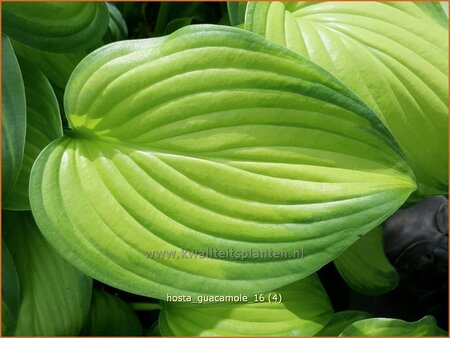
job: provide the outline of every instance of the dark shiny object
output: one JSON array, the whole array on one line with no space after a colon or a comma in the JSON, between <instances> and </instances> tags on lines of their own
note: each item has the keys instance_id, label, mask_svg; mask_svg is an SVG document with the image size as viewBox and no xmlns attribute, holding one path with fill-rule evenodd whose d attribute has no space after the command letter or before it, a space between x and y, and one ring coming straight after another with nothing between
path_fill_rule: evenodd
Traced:
<instances>
[{"instance_id":1,"label":"dark shiny object","mask_svg":"<svg viewBox=\"0 0 450 338\"><path fill-rule=\"evenodd\" d=\"M419 301L427 313L436 316L442 322L447 317L448 301L448 199L443 196L425 198L417 204L411 207L399 210L384 223L384 248L387 258L400 274L400 288Z\"/></svg>"},{"instance_id":2,"label":"dark shiny object","mask_svg":"<svg viewBox=\"0 0 450 338\"><path fill-rule=\"evenodd\" d=\"M384 246L385 252L389 260L396 268L399 272L408 273L419 270L431 268L447 274L448 258L448 199L442 196L425 198L417 204L409 208L399 210L384 223Z\"/></svg>"}]
</instances>

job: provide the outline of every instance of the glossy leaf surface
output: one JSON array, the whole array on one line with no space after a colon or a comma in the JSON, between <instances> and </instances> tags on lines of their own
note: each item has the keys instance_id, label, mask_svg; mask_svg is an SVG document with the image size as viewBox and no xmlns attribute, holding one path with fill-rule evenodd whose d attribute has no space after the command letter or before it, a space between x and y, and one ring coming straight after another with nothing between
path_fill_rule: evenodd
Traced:
<instances>
[{"instance_id":1,"label":"glossy leaf surface","mask_svg":"<svg viewBox=\"0 0 450 338\"><path fill-rule=\"evenodd\" d=\"M268 291L307 276L337 256L358 239L357 234L370 230L395 211L415 188L411 173L386 130L370 109L338 81L313 63L254 34L234 28L204 25L184 28L167 37L110 44L92 53L80 63L70 80L65 95L65 109L73 131L54 142L42 152L33 169L31 182L32 208L40 229L60 253L88 275L124 290L163 299L169 294L249 294Z\"/></svg>"},{"instance_id":2,"label":"glossy leaf surface","mask_svg":"<svg viewBox=\"0 0 450 338\"><path fill-rule=\"evenodd\" d=\"M438 11L437 3L389 2L250 2L247 9L245 28L287 47L319 64L336 76L372 107L396 138L412 166L418 181L421 194L431 194L446 193L448 184L448 40L448 30L436 21L436 15L442 16L442 11Z\"/></svg>"}]
</instances>

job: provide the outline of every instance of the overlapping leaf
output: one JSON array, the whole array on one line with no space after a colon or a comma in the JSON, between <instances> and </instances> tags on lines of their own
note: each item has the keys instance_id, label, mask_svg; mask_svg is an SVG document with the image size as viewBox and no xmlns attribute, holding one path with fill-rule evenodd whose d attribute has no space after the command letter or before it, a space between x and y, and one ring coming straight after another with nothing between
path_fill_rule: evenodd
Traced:
<instances>
[{"instance_id":1,"label":"overlapping leaf","mask_svg":"<svg viewBox=\"0 0 450 338\"><path fill-rule=\"evenodd\" d=\"M342 332L339 336L448 336L447 332L441 329L437 326L434 318L430 316L427 316L415 322L407 322L399 319L383 318L374 318L361 320L353 323Z\"/></svg>"},{"instance_id":2,"label":"overlapping leaf","mask_svg":"<svg viewBox=\"0 0 450 338\"><path fill-rule=\"evenodd\" d=\"M37 227L30 212L19 212L3 211L3 233L4 239L10 251L16 267L20 285L20 304L15 335L36 336L71 336L78 335L89 310L92 283L91 279L82 274L66 261L58 255L42 236Z\"/></svg>"},{"instance_id":3,"label":"overlapping leaf","mask_svg":"<svg viewBox=\"0 0 450 338\"><path fill-rule=\"evenodd\" d=\"M29 178L32 166L39 153L52 141L62 136L62 128L57 99L48 80L43 73L39 71L36 67L24 60L19 60L22 73L27 101L27 119L25 147L23 160L19 175L15 185L8 198L4 203L3 208L17 210L30 210L28 192Z\"/></svg>"},{"instance_id":4,"label":"overlapping leaf","mask_svg":"<svg viewBox=\"0 0 450 338\"><path fill-rule=\"evenodd\" d=\"M395 269L390 263L384 253L382 240L383 232L382 227L378 226L366 234L342 254L334 260L334 262L339 272L346 282L355 290L363 294L372 295L379 295L390 291L398 285L399 277Z\"/></svg>"},{"instance_id":5,"label":"overlapping leaf","mask_svg":"<svg viewBox=\"0 0 450 338\"><path fill-rule=\"evenodd\" d=\"M37 49L49 52L68 52L79 51L92 46L102 38L108 27L109 14L106 4L102 2L41 2L37 3L25 2L5 2L2 7L2 30L13 39Z\"/></svg>"},{"instance_id":6,"label":"overlapping leaf","mask_svg":"<svg viewBox=\"0 0 450 338\"><path fill-rule=\"evenodd\" d=\"M26 110L25 91L22 77L19 65L10 41L7 36L2 35L2 199L5 200L12 189L18 177L22 162L24 149L26 128Z\"/></svg>"},{"instance_id":7,"label":"overlapping leaf","mask_svg":"<svg viewBox=\"0 0 450 338\"><path fill-rule=\"evenodd\" d=\"M173 303L164 302L160 318L160 329L162 334L166 336L293 336L309 336L318 332L330 319L332 315L332 309L326 293L316 275L312 275L308 277L272 292L281 296L280 303L276 302L268 303L269 295L265 295L265 301L256 303L251 298L248 303L234 304L227 303L207 304Z\"/></svg>"},{"instance_id":8,"label":"overlapping leaf","mask_svg":"<svg viewBox=\"0 0 450 338\"><path fill-rule=\"evenodd\" d=\"M413 167L422 194L446 193L448 184L448 106L448 54L447 29L441 25L443 12L433 3L391 2L250 2L247 9L245 28L283 45L323 66L367 102L381 118L396 138Z\"/></svg>"},{"instance_id":9,"label":"overlapping leaf","mask_svg":"<svg viewBox=\"0 0 450 338\"><path fill-rule=\"evenodd\" d=\"M96 51L82 61L71 78L65 97L65 107L73 131L46 148L35 163L31 180L32 209L41 230L60 253L88 275L125 290L164 299L167 294L249 294L271 290L311 274L350 246L358 237L381 222L401 205L415 188L410 172L386 130L369 108L337 80L311 62L254 34L234 28L204 25L184 28L164 38L114 43Z\"/></svg>"},{"instance_id":10,"label":"overlapping leaf","mask_svg":"<svg viewBox=\"0 0 450 338\"><path fill-rule=\"evenodd\" d=\"M91 307L86 321L80 334L84 336L138 336L142 335L142 329L138 318L129 305L118 297L107 292L101 289L93 289Z\"/></svg>"}]
</instances>

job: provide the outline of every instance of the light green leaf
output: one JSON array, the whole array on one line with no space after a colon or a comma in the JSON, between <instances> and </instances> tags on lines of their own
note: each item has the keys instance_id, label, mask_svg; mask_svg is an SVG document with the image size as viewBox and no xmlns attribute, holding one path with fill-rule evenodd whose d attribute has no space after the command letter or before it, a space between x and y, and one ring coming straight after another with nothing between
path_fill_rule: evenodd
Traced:
<instances>
[{"instance_id":1,"label":"light green leaf","mask_svg":"<svg viewBox=\"0 0 450 338\"><path fill-rule=\"evenodd\" d=\"M160 318L160 328L163 336L304 336L313 335L323 328L332 316L332 309L328 297L317 276L313 274L299 281L264 295L264 301L254 303L254 296L250 298L248 303L235 304L231 303L199 304L168 302L164 302ZM268 299L276 295L281 297L280 302L273 301L269 303Z\"/></svg>"},{"instance_id":2,"label":"light green leaf","mask_svg":"<svg viewBox=\"0 0 450 338\"><path fill-rule=\"evenodd\" d=\"M414 2L412 3L419 7L422 11L429 15L432 19L445 28L448 28L448 18L445 11L443 6L438 2Z\"/></svg>"},{"instance_id":3,"label":"light green leaf","mask_svg":"<svg viewBox=\"0 0 450 338\"><path fill-rule=\"evenodd\" d=\"M93 289L91 306L88 317L80 334L84 336L138 336L142 335L142 329L138 318L129 305L118 297L108 293L101 289Z\"/></svg>"},{"instance_id":4,"label":"light green leaf","mask_svg":"<svg viewBox=\"0 0 450 338\"><path fill-rule=\"evenodd\" d=\"M58 255L42 236L38 229L30 212L19 212L3 211L3 233L4 239L10 251L16 267L20 284L20 295L21 299L15 335L35 336L69 336L78 335L89 310L92 280L81 273Z\"/></svg>"},{"instance_id":5,"label":"light green leaf","mask_svg":"<svg viewBox=\"0 0 450 338\"><path fill-rule=\"evenodd\" d=\"M345 311L334 313L331 319L324 328L317 333L316 336L324 337L325 336L337 336L346 328L352 323L364 319L372 317L370 314L362 311L348 310L350 311Z\"/></svg>"},{"instance_id":6,"label":"light green leaf","mask_svg":"<svg viewBox=\"0 0 450 338\"><path fill-rule=\"evenodd\" d=\"M73 73L65 94L66 113L73 129L70 134L54 142L41 153L33 168L31 181L32 209L42 232L60 253L88 275L127 291L162 299L168 294L248 294L268 291L307 276L341 253L358 239L357 235L378 225L398 208L415 188L410 172L383 126L363 103L338 81L313 63L252 33L231 27L203 25L186 27L167 37L114 43L97 50L84 59Z\"/></svg>"},{"instance_id":7,"label":"light green leaf","mask_svg":"<svg viewBox=\"0 0 450 338\"><path fill-rule=\"evenodd\" d=\"M399 277L395 269L390 263L384 253L382 240L383 232L382 227L380 225L363 236L341 255L334 260L336 267L343 278L351 288L360 293L368 295L380 295L390 291L398 285Z\"/></svg>"},{"instance_id":8,"label":"light green leaf","mask_svg":"<svg viewBox=\"0 0 450 338\"><path fill-rule=\"evenodd\" d=\"M436 324L435 319L431 316L425 316L425 317L415 322L407 322L399 319L381 318L374 318L361 320L353 323L342 332L339 336L383 336L381 337L390 336L447 336L447 332L439 328Z\"/></svg>"},{"instance_id":9,"label":"light green leaf","mask_svg":"<svg viewBox=\"0 0 450 338\"><path fill-rule=\"evenodd\" d=\"M448 179L448 106L448 31L429 16L434 5L418 5L412 2L254 2L250 2L247 9L245 28L287 47L319 64L332 73L370 105L394 135L408 159L418 180L421 194L447 193Z\"/></svg>"},{"instance_id":10,"label":"light green leaf","mask_svg":"<svg viewBox=\"0 0 450 338\"><path fill-rule=\"evenodd\" d=\"M49 82L43 73L34 66L23 59L19 59L21 69L24 83L27 102L27 127L24 154L23 163L18 178L14 187L7 200L4 204L2 208L13 210L29 210L30 208L28 193L29 179L32 165L39 154L50 142L62 136L62 128L57 99Z\"/></svg>"},{"instance_id":11,"label":"light green leaf","mask_svg":"<svg viewBox=\"0 0 450 338\"><path fill-rule=\"evenodd\" d=\"M445 15L447 19L447 26L448 24L448 2L446 1L444 2L440 2L440 4Z\"/></svg>"},{"instance_id":12,"label":"light green leaf","mask_svg":"<svg viewBox=\"0 0 450 338\"><path fill-rule=\"evenodd\" d=\"M6 200L16 181L22 164L25 140L26 126L26 109L25 90L19 65L9 38L2 33L2 199Z\"/></svg>"},{"instance_id":13,"label":"light green leaf","mask_svg":"<svg viewBox=\"0 0 450 338\"><path fill-rule=\"evenodd\" d=\"M229 17L230 23L232 26L236 26L241 24L244 23L245 19L245 13L247 5L247 2L227 2L228 13Z\"/></svg>"},{"instance_id":14,"label":"light green leaf","mask_svg":"<svg viewBox=\"0 0 450 338\"><path fill-rule=\"evenodd\" d=\"M109 14L106 4L102 2L9 2L5 2L2 7L2 25L3 31L13 39L37 49L49 52L71 52L83 50L97 43L104 35L108 27Z\"/></svg>"},{"instance_id":15,"label":"light green leaf","mask_svg":"<svg viewBox=\"0 0 450 338\"><path fill-rule=\"evenodd\" d=\"M9 336L13 335L16 326L20 300L20 287L16 269L10 253L5 243L2 240L2 336Z\"/></svg>"},{"instance_id":16,"label":"light green leaf","mask_svg":"<svg viewBox=\"0 0 450 338\"><path fill-rule=\"evenodd\" d=\"M393 1L386 4L401 11L419 20L424 21L432 20L447 29L448 24L448 20L446 16L445 12L443 8L439 2L435 2L413 1L409 2L405 1Z\"/></svg>"}]
</instances>

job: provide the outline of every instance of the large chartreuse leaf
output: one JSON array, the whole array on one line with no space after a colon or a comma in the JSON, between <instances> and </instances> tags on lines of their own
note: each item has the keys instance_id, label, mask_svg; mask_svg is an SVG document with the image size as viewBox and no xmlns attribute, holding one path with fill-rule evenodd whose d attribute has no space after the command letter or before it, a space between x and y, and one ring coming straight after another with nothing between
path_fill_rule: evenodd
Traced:
<instances>
[{"instance_id":1,"label":"large chartreuse leaf","mask_svg":"<svg viewBox=\"0 0 450 338\"><path fill-rule=\"evenodd\" d=\"M142 335L142 328L138 318L129 305L118 297L103 290L94 288L92 294L91 307L86 321L80 334L84 336L138 336Z\"/></svg>"},{"instance_id":2,"label":"large chartreuse leaf","mask_svg":"<svg viewBox=\"0 0 450 338\"><path fill-rule=\"evenodd\" d=\"M36 225L30 212L19 212L3 211L3 233L4 239L10 251L16 267L20 285L20 304L15 335L35 336L69 336L78 335L89 310L92 281L59 256L43 237Z\"/></svg>"},{"instance_id":3,"label":"large chartreuse leaf","mask_svg":"<svg viewBox=\"0 0 450 338\"><path fill-rule=\"evenodd\" d=\"M407 14L420 20L432 20L445 28L449 27L448 26L448 20L443 7L443 2L431 1L426 2L424 1L411 2L405 1L394 1L392 2L388 2L389 6L397 9Z\"/></svg>"},{"instance_id":4,"label":"large chartreuse leaf","mask_svg":"<svg viewBox=\"0 0 450 338\"><path fill-rule=\"evenodd\" d=\"M22 73L27 101L27 118L26 137L23 161L18 178L15 185L8 198L4 203L3 208L17 210L30 210L28 194L29 178L32 166L39 153L52 141L62 136L62 128L57 99L48 80L42 72L30 63L22 59L18 59Z\"/></svg>"},{"instance_id":5,"label":"large chartreuse leaf","mask_svg":"<svg viewBox=\"0 0 450 338\"><path fill-rule=\"evenodd\" d=\"M2 240L2 336L9 336L13 335L16 326L20 300L20 288L17 273L14 262L8 249L5 243Z\"/></svg>"},{"instance_id":6,"label":"large chartreuse leaf","mask_svg":"<svg viewBox=\"0 0 450 338\"><path fill-rule=\"evenodd\" d=\"M251 297L247 303L229 304L231 303L200 304L169 302L164 302L160 318L160 329L163 336L260 336L310 336L321 330L330 319L332 315L332 308L327 295L316 275L315 274L267 294L256 296L263 302L254 302L255 296ZM268 302L269 297L280 300ZM198 301L196 298L191 301Z\"/></svg>"},{"instance_id":7,"label":"large chartreuse leaf","mask_svg":"<svg viewBox=\"0 0 450 338\"><path fill-rule=\"evenodd\" d=\"M380 295L390 291L398 285L399 277L395 269L390 263L384 253L382 240L383 232L382 227L378 226L363 236L341 255L334 260L334 262L340 274L351 288L363 294L370 295Z\"/></svg>"},{"instance_id":8,"label":"large chartreuse leaf","mask_svg":"<svg viewBox=\"0 0 450 338\"><path fill-rule=\"evenodd\" d=\"M430 316L426 316L420 320L413 322L407 322L399 319L381 318L364 319L353 323L346 328L339 336L379 336L383 337L390 336L448 336L447 332L441 329L437 326L434 318Z\"/></svg>"},{"instance_id":9,"label":"large chartreuse leaf","mask_svg":"<svg viewBox=\"0 0 450 338\"><path fill-rule=\"evenodd\" d=\"M38 49L50 52L68 52L86 49L99 41L105 33L108 27L109 14L106 4L101 2L5 2L2 7L2 30L13 39L30 46Z\"/></svg>"},{"instance_id":10,"label":"large chartreuse leaf","mask_svg":"<svg viewBox=\"0 0 450 338\"><path fill-rule=\"evenodd\" d=\"M12 189L18 177L22 163L25 142L26 124L26 103L24 86L20 68L9 38L3 34L2 37L2 199L5 200Z\"/></svg>"},{"instance_id":11,"label":"large chartreuse leaf","mask_svg":"<svg viewBox=\"0 0 450 338\"><path fill-rule=\"evenodd\" d=\"M334 313L331 319L322 330L321 329L315 336L337 336L347 327L354 322L362 320L371 317L371 314L361 311L350 310L346 311L338 312Z\"/></svg>"},{"instance_id":12,"label":"large chartreuse leaf","mask_svg":"<svg viewBox=\"0 0 450 338\"><path fill-rule=\"evenodd\" d=\"M164 299L167 294L246 294L268 291L311 274L351 245L364 233L381 222L398 208L415 188L408 169L385 129L371 110L338 81L313 63L254 34L235 28L205 25L186 27L167 37L114 43L97 50L84 59L72 74L65 95L66 113L73 129L68 135L50 144L41 154L33 167L30 187L32 210L43 233L62 255L90 276L128 291Z\"/></svg>"},{"instance_id":13,"label":"large chartreuse leaf","mask_svg":"<svg viewBox=\"0 0 450 338\"><path fill-rule=\"evenodd\" d=\"M425 13L436 22L445 28L448 28L448 18L445 11L444 7L447 2L427 2L419 1L417 2L406 3L398 2L392 2L392 6L393 6L419 18L422 18L423 14L421 13ZM421 11L416 10L413 6L417 6Z\"/></svg>"},{"instance_id":14,"label":"large chartreuse leaf","mask_svg":"<svg viewBox=\"0 0 450 338\"><path fill-rule=\"evenodd\" d=\"M436 17L442 14L433 4L405 2L250 2L247 9L245 28L283 45L321 65L332 73L370 105L394 135L412 166L419 183L420 193L425 194L447 193L448 179L448 110L447 106L448 92L448 30L436 22Z\"/></svg>"}]
</instances>

